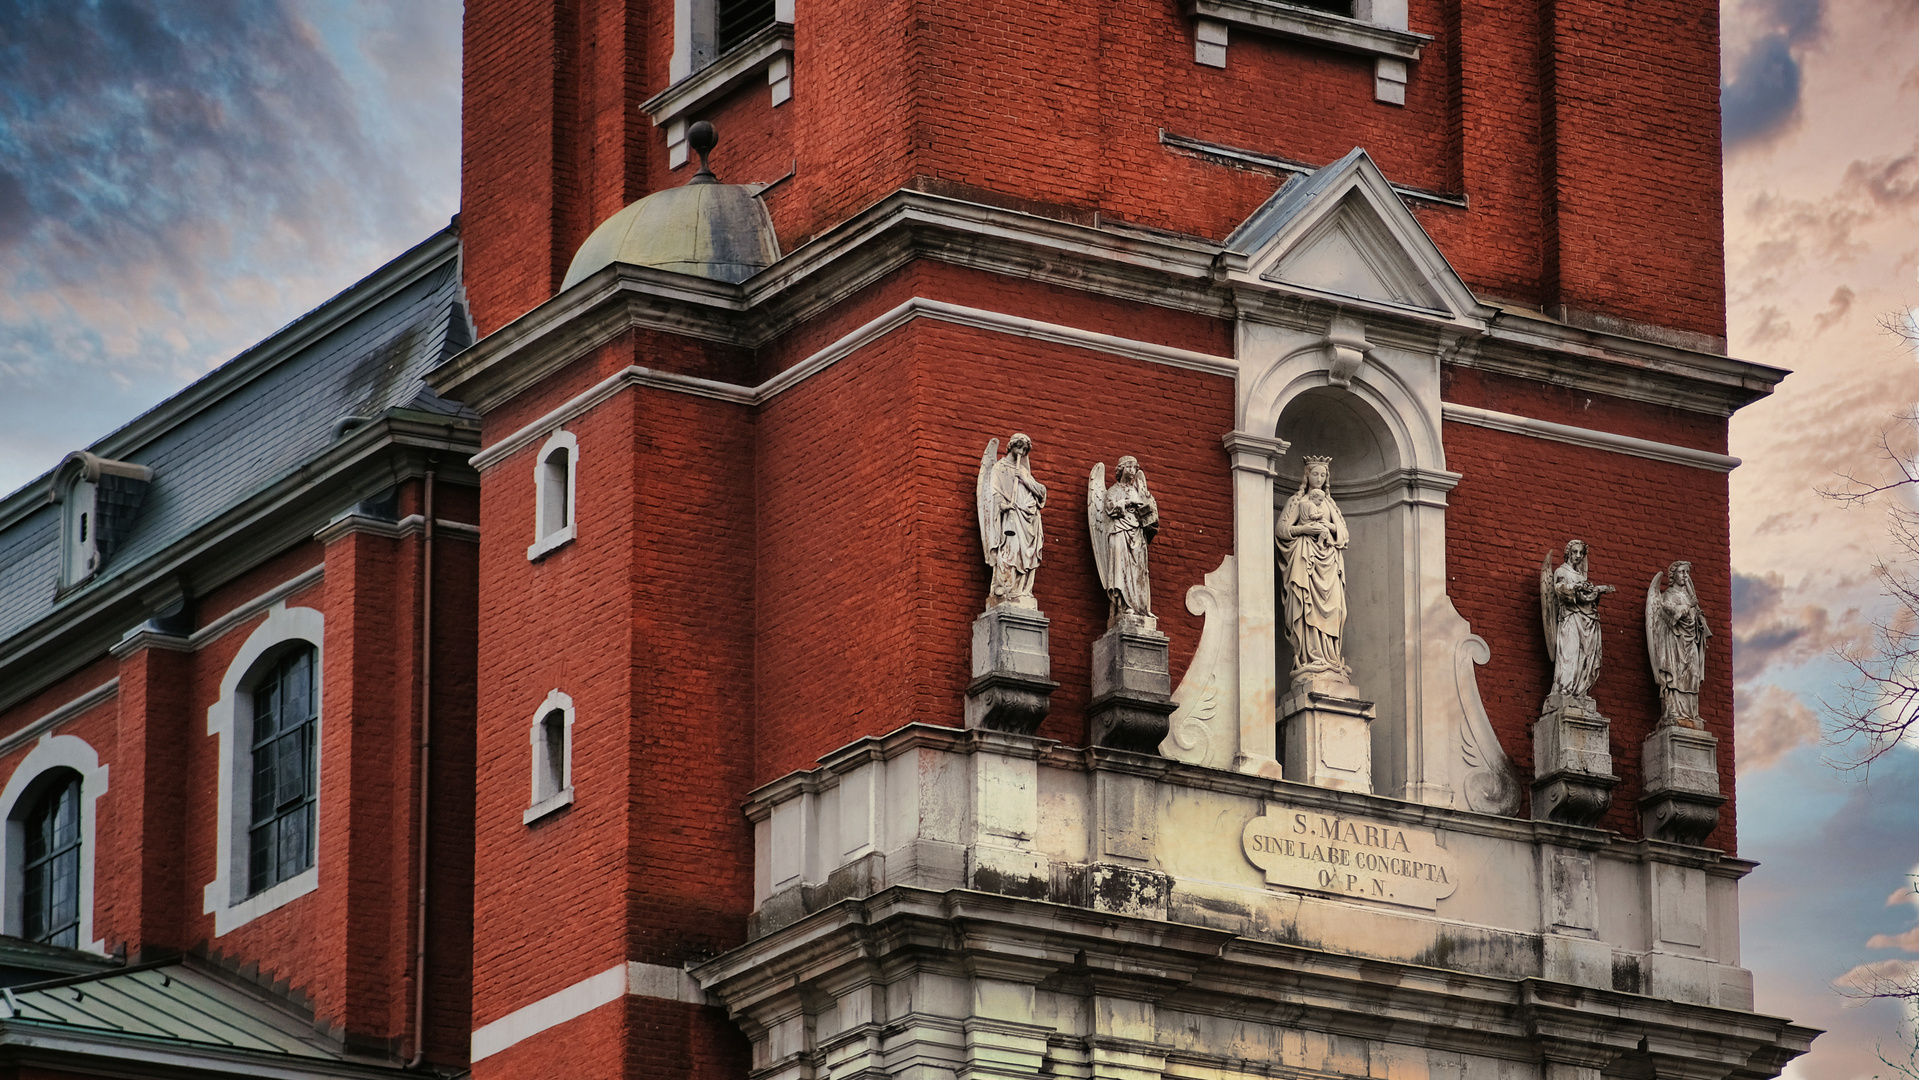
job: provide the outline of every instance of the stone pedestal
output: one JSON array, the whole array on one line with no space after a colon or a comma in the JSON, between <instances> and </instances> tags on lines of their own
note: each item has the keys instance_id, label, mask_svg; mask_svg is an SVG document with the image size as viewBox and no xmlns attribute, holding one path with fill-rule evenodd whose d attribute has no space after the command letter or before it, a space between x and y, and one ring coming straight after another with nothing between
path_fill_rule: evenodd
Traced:
<instances>
[{"instance_id":1,"label":"stone pedestal","mask_svg":"<svg viewBox=\"0 0 1919 1080\"><path fill-rule=\"evenodd\" d=\"M1726 801L1719 789L1716 739L1707 731L1668 726L1656 730L1642 745L1642 795L1639 802L1644 836L1682 844L1699 844L1717 823L1719 807Z\"/></svg>"},{"instance_id":2,"label":"stone pedestal","mask_svg":"<svg viewBox=\"0 0 1919 1080\"><path fill-rule=\"evenodd\" d=\"M1050 680L1049 621L1039 610L998 604L977 618L973 625L973 678L967 687L964 711L965 727L1034 734L1050 707L1050 693L1060 685Z\"/></svg>"},{"instance_id":3,"label":"stone pedestal","mask_svg":"<svg viewBox=\"0 0 1919 1080\"><path fill-rule=\"evenodd\" d=\"M1357 689L1343 679L1320 678L1294 684L1290 692L1279 702L1284 779L1315 786L1371 794L1371 726L1375 713L1374 703L1359 698Z\"/></svg>"},{"instance_id":4,"label":"stone pedestal","mask_svg":"<svg viewBox=\"0 0 1919 1080\"><path fill-rule=\"evenodd\" d=\"M1113 626L1093 643L1092 696L1088 709L1095 745L1155 755L1168 730L1168 718L1177 707L1170 697L1169 639L1157 631L1156 619L1122 615Z\"/></svg>"},{"instance_id":5,"label":"stone pedestal","mask_svg":"<svg viewBox=\"0 0 1919 1080\"><path fill-rule=\"evenodd\" d=\"M1536 778L1532 786L1532 818L1585 826L1595 823L1610 805L1612 789L1619 781L1611 772L1609 722L1589 699L1563 699L1552 696L1532 729Z\"/></svg>"}]
</instances>

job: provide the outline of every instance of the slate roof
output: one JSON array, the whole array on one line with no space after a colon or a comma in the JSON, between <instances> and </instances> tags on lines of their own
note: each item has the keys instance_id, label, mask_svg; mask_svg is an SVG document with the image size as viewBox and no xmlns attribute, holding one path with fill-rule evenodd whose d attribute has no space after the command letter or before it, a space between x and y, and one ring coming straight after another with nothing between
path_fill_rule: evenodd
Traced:
<instances>
[{"instance_id":1,"label":"slate roof","mask_svg":"<svg viewBox=\"0 0 1919 1080\"><path fill-rule=\"evenodd\" d=\"M477 419L469 410L441 399L421 382L422 374L472 341L459 293L457 232L450 226L87 449L103 457L150 466L155 474L138 517L100 573L77 593L98 590L219 514L292 474L335 441L335 424L346 415L376 416L394 407ZM51 471L0 502L0 642L54 612L59 561L59 507L48 500Z\"/></svg>"}]
</instances>

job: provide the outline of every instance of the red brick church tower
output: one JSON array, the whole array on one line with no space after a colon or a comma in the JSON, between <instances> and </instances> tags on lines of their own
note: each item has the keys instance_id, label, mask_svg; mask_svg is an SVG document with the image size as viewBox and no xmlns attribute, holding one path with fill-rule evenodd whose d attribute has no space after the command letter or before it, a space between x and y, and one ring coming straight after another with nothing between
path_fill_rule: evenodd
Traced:
<instances>
[{"instance_id":1,"label":"red brick church tower","mask_svg":"<svg viewBox=\"0 0 1919 1080\"><path fill-rule=\"evenodd\" d=\"M480 0L467 6L461 273L479 339L428 380L481 415L472 1065L474 1076L941 1077L1540 1076L1772 1076L1811 1033L1751 1012L1751 976L1739 966L1730 676L1727 417L1783 375L1725 355L1715 9L1595 0L1237 0L1002 7L753 0Z\"/></svg>"}]
</instances>

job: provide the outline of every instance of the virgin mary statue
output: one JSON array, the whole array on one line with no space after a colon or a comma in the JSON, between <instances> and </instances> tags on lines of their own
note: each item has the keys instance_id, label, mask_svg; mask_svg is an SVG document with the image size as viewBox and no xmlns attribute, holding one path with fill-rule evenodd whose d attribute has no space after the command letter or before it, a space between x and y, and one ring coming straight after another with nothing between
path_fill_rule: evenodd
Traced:
<instances>
[{"instance_id":1,"label":"virgin mary statue","mask_svg":"<svg viewBox=\"0 0 1919 1080\"><path fill-rule=\"evenodd\" d=\"M1329 491L1330 457L1307 457L1305 478L1298 492L1287 500L1276 521L1275 534L1281 567L1279 590L1283 601L1287 640L1293 655L1291 678L1295 683L1321 675L1350 676L1351 668L1343 661L1342 640L1347 607L1343 552L1350 540L1347 526Z\"/></svg>"}]
</instances>

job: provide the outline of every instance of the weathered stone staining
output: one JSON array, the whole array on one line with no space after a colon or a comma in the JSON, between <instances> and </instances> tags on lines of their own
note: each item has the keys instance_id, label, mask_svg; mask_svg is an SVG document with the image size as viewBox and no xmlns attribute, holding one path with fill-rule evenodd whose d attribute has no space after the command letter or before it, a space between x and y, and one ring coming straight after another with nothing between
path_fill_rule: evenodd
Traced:
<instances>
[{"instance_id":1,"label":"weathered stone staining","mask_svg":"<svg viewBox=\"0 0 1919 1080\"><path fill-rule=\"evenodd\" d=\"M1611 803L1611 790L1619 781L1612 773L1608 722L1590 695L1602 667L1601 632L1597 607L1600 598L1615 587L1592 583L1587 576L1588 550L1583 540L1573 539L1565 545L1565 561L1555 568L1549 551L1540 568L1539 587L1545 646L1554 666L1552 685L1534 728L1535 777L1532 806L1534 818L1583 825L1595 823Z\"/></svg>"},{"instance_id":2,"label":"weathered stone staining","mask_svg":"<svg viewBox=\"0 0 1919 1080\"><path fill-rule=\"evenodd\" d=\"M1697 844L1715 827L1724 797L1720 794L1715 737L1707 732L1697 704L1704 677L1706 641L1712 634L1692 581L1690 561L1679 560L1652 578L1647 592L1645 622L1651 671L1661 697L1661 720L1644 744L1642 755L1642 794L1639 804L1645 835L1678 843Z\"/></svg>"},{"instance_id":3,"label":"weathered stone staining","mask_svg":"<svg viewBox=\"0 0 1919 1080\"><path fill-rule=\"evenodd\" d=\"M1008 453L1001 458L998 439L990 440L983 455L976 485L976 503L984 556L992 575L986 611L974 621L972 633L972 679L966 689L965 726L1028 734L1036 731L1050 709L1050 694L1059 684L1050 680L1049 621L1038 608L1032 591L1044 541L1042 515L1047 489L1033 477L1030 467L1031 439L1017 432L1008 441Z\"/></svg>"},{"instance_id":4,"label":"weathered stone staining","mask_svg":"<svg viewBox=\"0 0 1919 1080\"><path fill-rule=\"evenodd\" d=\"M1154 754L1168 733L1168 717L1176 707L1170 695L1169 639L1157 631L1157 619L1152 615L1148 548L1159 527L1159 511L1136 458L1127 455L1117 462L1115 484L1106 485L1104 463L1096 463L1089 474L1087 507L1089 535L1100 582L1110 601L1108 630L1093 643L1092 698L1088 709L1097 745Z\"/></svg>"},{"instance_id":5,"label":"weathered stone staining","mask_svg":"<svg viewBox=\"0 0 1919 1080\"><path fill-rule=\"evenodd\" d=\"M1348 606L1344 552L1351 538L1346 523L1330 492L1331 458L1308 455L1302 484L1275 518L1275 540L1279 558L1278 586L1287 642L1292 651L1291 690L1278 702L1284 778L1327 788L1366 793L1372 792L1371 726L1376 714L1374 703L1362 699L1350 681L1351 668L1344 659L1343 640Z\"/></svg>"}]
</instances>

